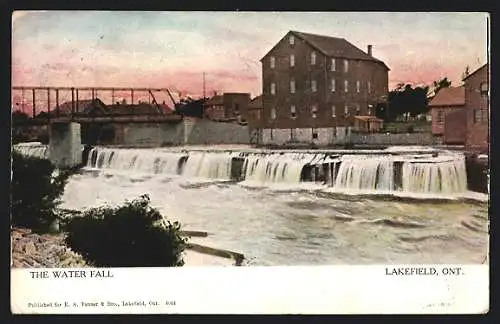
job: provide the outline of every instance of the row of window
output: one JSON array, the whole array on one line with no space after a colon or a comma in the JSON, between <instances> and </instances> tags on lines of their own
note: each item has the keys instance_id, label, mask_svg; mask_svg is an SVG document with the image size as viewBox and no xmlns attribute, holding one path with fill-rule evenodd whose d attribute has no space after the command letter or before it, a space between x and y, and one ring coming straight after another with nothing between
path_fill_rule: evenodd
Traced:
<instances>
[{"instance_id":1,"label":"row of window","mask_svg":"<svg viewBox=\"0 0 500 324\"><path fill-rule=\"evenodd\" d=\"M336 84L336 79L331 78L330 87L331 92L336 92L337 87ZM296 91L296 84L294 79L293 79L291 80L290 81L290 93L294 94ZM311 80L311 92L315 93L316 91L317 93L317 81L315 80ZM270 86L270 93L273 95L277 94L276 93L276 83L272 82ZM349 82L348 80L344 80L344 92L349 92ZM361 84L360 80L356 81L356 93L360 93ZM371 93L372 89L371 88L371 82L367 80L367 89L368 93Z\"/></svg>"},{"instance_id":2,"label":"row of window","mask_svg":"<svg viewBox=\"0 0 500 324\"><path fill-rule=\"evenodd\" d=\"M291 104L289 112L291 114L289 115L291 119L295 119L297 117L296 106ZM317 105L312 105L310 109L312 118L317 118L318 116L318 110ZM337 109L336 105L332 105L331 108L331 115L334 119L336 117ZM277 115L275 107L271 108L271 116L270 114L271 119L276 119ZM349 105L346 104L344 107L344 115L348 116L349 114ZM360 106L359 104L355 104L356 110L356 115L360 115ZM371 109L368 109L368 115L371 115Z\"/></svg>"},{"instance_id":3,"label":"row of window","mask_svg":"<svg viewBox=\"0 0 500 324\"><path fill-rule=\"evenodd\" d=\"M476 109L474 111L473 123L478 123L487 124L488 122L488 110ZM445 113L444 110L438 110L437 112L436 119L436 123L440 124L444 123L444 117Z\"/></svg>"},{"instance_id":4,"label":"row of window","mask_svg":"<svg viewBox=\"0 0 500 324\"><path fill-rule=\"evenodd\" d=\"M337 66L336 68L337 63L335 58L331 58L330 61L330 71L334 72L337 71ZM347 73L349 69L349 62L346 58L342 60L343 64L343 70L346 74ZM270 56L269 60L270 68L273 69L276 67L276 59L274 56ZM310 65L316 65L316 52L312 51L310 57ZM294 67L295 65L295 55L290 53L289 60L290 67Z\"/></svg>"}]
</instances>

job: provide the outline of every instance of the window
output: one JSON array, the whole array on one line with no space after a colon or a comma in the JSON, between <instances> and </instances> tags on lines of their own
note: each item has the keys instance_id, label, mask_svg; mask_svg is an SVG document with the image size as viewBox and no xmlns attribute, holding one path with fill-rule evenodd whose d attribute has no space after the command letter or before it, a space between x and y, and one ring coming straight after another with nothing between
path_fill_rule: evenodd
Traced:
<instances>
[{"instance_id":1,"label":"window","mask_svg":"<svg viewBox=\"0 0 500 324\"><path fill-rule=\"evenodd\" d=\"M295 80L293 79L291 80L290 81L290 91L293 95L294 94L296 89L295 86Z\"/></svg>"},{"instance_id":2,"label":"window","mask_svg":"<svg viewBox=\"0 0 500 324\"><path fill-rule=\"evenodd\" d=\"M347 104L346 104L344 108L344 112L345 116L348 116L349 114L349 108Z\"/></svg>"},{"instance_id":3,"label":"window","mask_svg":"<svg viewBox=\"0 0 500 324\"><path fill-rule=\"evenodd\" d=\"M237 115L239 112L239 104L236 103L234 106L234 110Z\"/></svg>"},{"instance_id":4,"label":"window","mask_svg":"<svg viewBox=\"0 0 500 324\"><path fill-rule=\"evenodd\" d=\"M312 92L316 92L317 90L317 84L316 80L312 80L311 83L311 90Z\"/></svg>"},{"instance_id":5,"label":"window","mask_svg":"<svg viewBox=\"0 0 500 324\"><path fill-rule=\"evenodd\" d=\"M336 62L335 58L332 58L331 61L331 71L336 71Z\"/></svg>"},{"instance_id":6,"label":"window","mask_svg":"<svg viewBox=\"0 0 500 324\"><path fill-rule=\"evenodd\" d=\"M276 108L272 107L274 108L271 108L271 113L270 115L271 119L276 119Z\"/></svg>"},{"instance_id":7,"label":"window","mask_svg":"<svg viewBox=\"0 0 500 324\"><path fill-rule=\"evenodd\" d=\"M346 73L348 72L349 64L348 60L344 59L343 64L344 62L344 72Z\"/></svg>"},{"instance_id":8,"label":"window","mask_svg":"<svg viewBox=\"0 0 500 324\"><path fill-rule=\"evenodd\" d=\"M369 80L367 83L368 93L371 93L371 83Z\"/></svg>"},{"instance_id":9,"label":"window","mask_svg":"<svg viewBox=\"0 0 500 324\"><path fill-rule=\"evenodd\" d=\"M313 130L312 135L312 139L318 139L318 133Z\"/></svg>"},{"instance_id":10,"label":"window","mask_svg":"<svg viewBox=\"0 0 500 324\"><path fill-rule=\"evenodd\" d=\"M336 90L336 84L335 79L331 79L331 92L335 92Z\"/></svg>"},{"instance_id":11,"label":"window","mask_svg":"<svg viewBox=\"0 0 500 324\"><path fill-rule=\"evenodd\" d=\"M442 110L437 110L436 122L439 123L443 123L444 111Z\"/></svg>"},{"instance_id":12,"label":"window","mask_svg":"<svg viewBox=\"0 0 500 324\"><path fill-rule=\"evenodd\" d=\"M270 91L273 96L276 92L276 85L273 81L273 83L271 83L271 86Z\"/></svg>"},{"instance_id":13,"label":"window","mask_svg":"<svg viewBox=\"0 0 500 324\"><path fill-rule=\"evenodd\" d=\"M487 96L488 94L488 83L486 82L482 82L480 85L480 92L482 96Z\"/></svg>"},{"instance_id":14,"label":"window","mask_svg":"<svg viewBox=\"0 0 500 324\"><path fill-rule=\"evenodd\" d=\"M474 111L474 123L482 123L487 124L488 122L488 110L476 109Z\"/></svg>"},{"instance_id":15,"label":"window","mask_svg":"<svg viewBox=\"0 0 500 324\"><path fill-rule=\"evenodd\" d=\"M316 63L316 54L313 50L313 52L311 52L311 65L315 65Z\"/></svg>"},{"instance_id":16,"label":"window","mask_svg":"<svg viewBox=\"0 0 500 324\"><path fill-rule=\"evenodd\" d=\"M335 105L332 105L331 110L332 108L332 117L335 118L336 116L336 109Z\"/></svg>"},{"instance_id":17,"label":"window","mask_svg":"<svg viewBox=\"0 0 500 324\"><path fill-rule=\"evenodd\" d=\"M358 81L360 80L356 81L356 92L359 93L360 91L360 81Z\"/></svg>"},{"instance_id":18,"label":"window","mask_svg":"<svg viewBox=\"0 0 500 324\"><path fill-rule=\"evenodd\" d=\"M475 109L474 112L474 123L479 123L481 120L482 114L480 109Z\"/></svg>"},{"instance_id":19,"label":"window","mask_svg":"<svg viewBox=\"0 0 500 324\"><path fill-rule=\"evenodd\" d=\"M372 113L373 106L370 104L368 106L368 115L371 115Z\"/></svg>"},{"instance_id":20,"label":"window","mask_svg":"<svg viewBox=\"0 0 500 324\"><path fill-rule=\"evenodd\" d=\"M290 35L289 39L289 43L290 45L294 45L295 42L294 35Z\"/></svg>"},{"instance_id":21,"label":"window","mask_svg":"<svg viewBox=\"0 0 500 324\"><path fill-rule=\"evenodd\" d=\"M294 54L291 54L290 57L290 67L294 67L295 63L295 59Z\"/></svg>"},{"instance_id":22,"label":"window","mask_svg":"<svg viewBox=\"0 0 500 324\"><path fill-rule=\"evenodd\" d=\"M360 114L360 105L358 104L356 104L356 116L359 116Z\"/></svg>"},{"instance_id":23,"label":"window","mask_svg":"<svg viewBox=\"0 0 500 324\"><path fill-rule=\"evenodd\" d=\"M317 107L318 106L314 105L311 108L312 119L313 118L317 118Z\"/></svg>"},{"instance_id":24,"label":"window","mask_svg":"<svg viewBox=\"0 0 500 324\"><path fill-rule=\"evenodd\" d=\"M348 80L345 80L344 83L344 91L347 92L348 92Z\"/></svg>"},{"instance_id":25,"label":"window","mask_svg":"<svg viewBox=\"0 0 500 324\"><path fill-rule=\"evenodd\" d=\"M291 105L290 110L290 115L292 119L295 119L296 117L296 109L295 105Z\"/></svg>"},{"instance_id":26,"label":"window","mask_svg":"<svg viewBox=\"0 0 500 324\"><path fill-rule=\"evenodd\" d=\"M271 69L275 68L275 57L271 56L270 59L270 67Z\"/></svg>"}]
</instances>

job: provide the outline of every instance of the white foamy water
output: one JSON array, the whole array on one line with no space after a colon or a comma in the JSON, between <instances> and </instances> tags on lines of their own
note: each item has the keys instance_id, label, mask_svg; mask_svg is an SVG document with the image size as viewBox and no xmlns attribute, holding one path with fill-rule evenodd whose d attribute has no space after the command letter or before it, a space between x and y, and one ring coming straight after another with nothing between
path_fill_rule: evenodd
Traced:
<instances>
[{"instance_id":1,"label":"white foamy water","mask_svg":"<svg viewBox=\"0 0 500 324\"><path fill-rule=\"evenodd\" d=\"M209 237L196 239L197 243L243 253L251 265L270 265L408 263L481 263L487 254L488 232L487 195L467 192L463 160L459 155L424 153L373 154L354 152L330 152L323 154L311 152L271 152L217 149L212 151L183 148L165 149L122 149L98 147L90 151L86 169L70 178L64 194L62 208L81 210L104 205L118 205L147 193L151 198L151 202L167 219L180 221L185 229L208 231ZM244 180L237 183L226 181L232 177L232 165L237 160L242 166ZM200 256L195 264L218 264ZM473 199L474 204L457 197Z\"/></svg>"},{"instance_id":2,"label":"white foamy water","mask_svg":"<svg viewBox=\"0 0 500 324\"><path fill-rule=\"evenodd\" d=\"M13 145L13 150L27 156L31 156L41 158L48 158L48 145L43 144L39 142L28 142L26 143L21 143Z\"/></svg>"},{"instance_id":3,"label":"white foamy water","mask_svg":"<svg viewBox=\"0 0 500 324\"><path fill-rule=\"evenodd\" d=\"M253 265L356 264L391 263L481 263L486 254L488 241L486 204L474 204L458 201L435 203L424 200L417 203L370 197L339 195L335 193L323 193L315 183L302 183L303 187L277 183L270 187L247 187L241 184L206 180L202 181L163 174L132 173L108 169L95 171L88 171L70 178L63 199L63 208L82 209L104 205L117 205L145 194L150 195L152 204L168 219L180 221L184 229L207 231L209 237L196 239L196 243L243 253Z\"/></svg>"}]
</instances>

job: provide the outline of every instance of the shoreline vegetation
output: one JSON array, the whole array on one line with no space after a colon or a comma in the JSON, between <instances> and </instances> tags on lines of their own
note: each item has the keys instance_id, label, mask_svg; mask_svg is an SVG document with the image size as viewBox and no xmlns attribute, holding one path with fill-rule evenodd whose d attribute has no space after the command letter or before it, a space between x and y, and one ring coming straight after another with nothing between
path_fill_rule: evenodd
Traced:
<instances>
[{"instance_id":1,"label":"shoreline vegetation","mask_svg":"<svg viewBox=\"0 0 500 324\"><path fill-rule=\"evenodd\" d=\"M235 266L241 266L245 258L243 254L188 242L191 237L208 237L208 232L183 230L179 222L172 222L162 216L160 212L151 206L149 196L143 195L131 201L125 201L121 206L115 207L101 206L80 211L60 209L61 197L69 177L79 169L57 170L47 159L25 156L17 152L13 152L13 176L11 184L12 199L11 222L11 268L96 267L162 267L183 266L185 262L186 250L191 250L196 260L196 253L233 260Z\"/></svg>"}]
</instances>

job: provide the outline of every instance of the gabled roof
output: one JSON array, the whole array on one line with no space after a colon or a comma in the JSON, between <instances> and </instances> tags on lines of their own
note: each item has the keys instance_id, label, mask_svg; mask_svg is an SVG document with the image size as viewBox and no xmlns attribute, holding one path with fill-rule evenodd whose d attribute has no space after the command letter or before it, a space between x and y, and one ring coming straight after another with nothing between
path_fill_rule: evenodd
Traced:
<instances>
[{"instance_id":1,"label":"gabled roof","mask_svg":"<svg viewBox=\"0 0 500 324\"><path fill-rule=\"evenodd\" d=\"M215 105L223 105L223 96L221 95L215 95L207 101L206 105L210 106Z\"/></svg>"},{"instance_id":2,"label":"gabled roof","mask_svg":"<svg viewBox=\"0 0 500 324\"><path fill-rule=\"evenodd\" d=\"M106 110L106 106L100 99L96 98L97 99L92 99L75 101L75 109L79 112L87 112L93 108L98 108L104 111ZM60 115L70 114L72 111L72 101L68 101L55 107L51 113L52 114L56 114L57 109Z\"/></svg>"},{"instance_id":3,"label":"gabled roof","mask_svg":"<svg viewBox=\"0 0 500 324\"><path fill-rule=\"evenodd\" d=\"M461 106L465 105L465 88L461 86L462 87L453 87L443 88L440 90L438 92L430 102L428 107L451 106Z\"/></svg>"},{"instance_id":4,"label":"gabled roof","mask_svg":"<svg viewBox=\"0 0 500 324\"><path fill-rule=\"evenodd\" d=\"M464 81L474 74L481 70L482 70L482 69L487 67L488 63L487 63L483 65L477 69L473 72L468 75L464 78L461 80Z\"/></svg>"},{"instance_id":5,"label":"gabled roof","mask_svg":"<svg viewBox=\"0 0 500 324\"><path fill-rule=\"evenodd\" d=\"M248 104L247 109L261 109L263 108L262 95L260 95L252 99L250 103Z\"/></svg>"},{"instance_id":6,"label":"gabled roof","mask_svg":"<svg viewBox=\"0 0 500 324\"><path fill-rule=\"evenodd\" d=\"M357 60L362 60L376 62L384 65L389 70L386 64L382 61L374 57L369 55L345 39L341 38L307 33L295 31L291 31L284 36L292 34L308 43L310 45L327 56ZM275 47L274 46L261 60L267 56Z\"/></svg>"}]
</instances>

